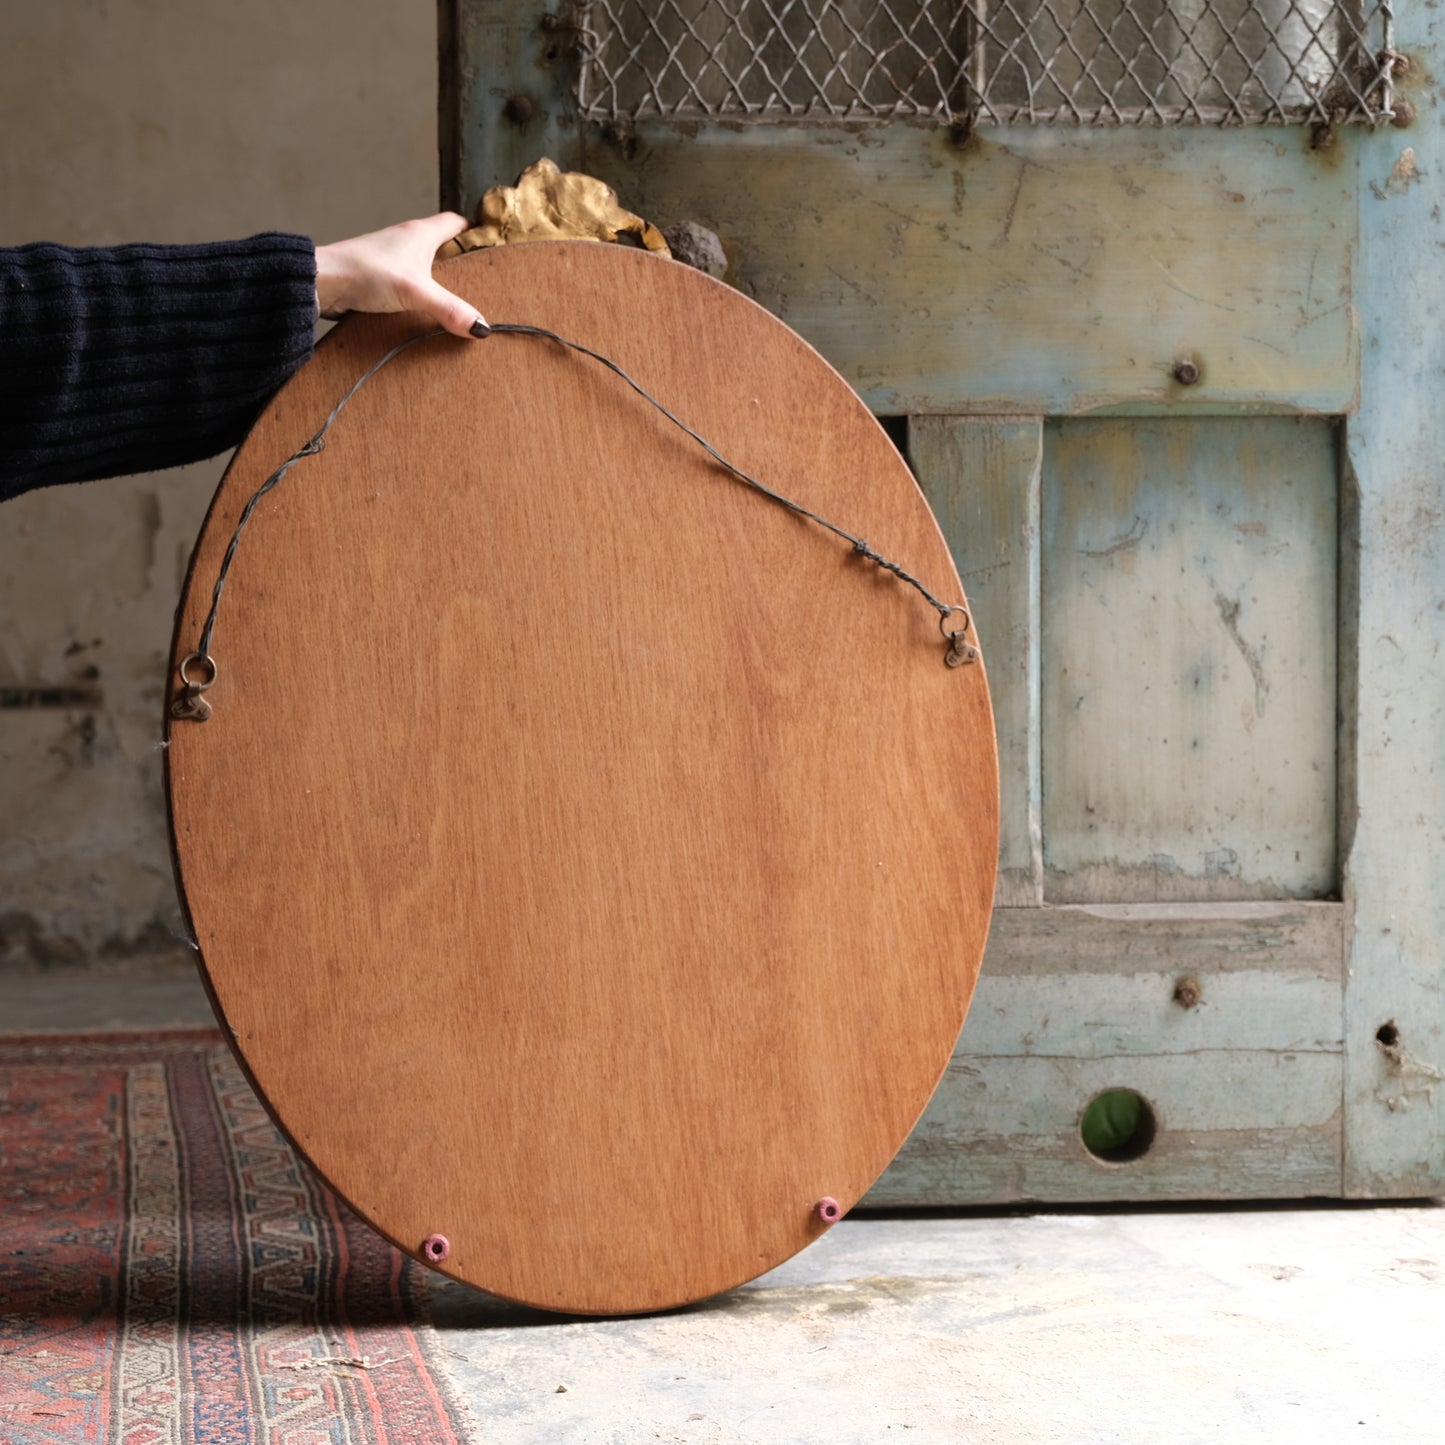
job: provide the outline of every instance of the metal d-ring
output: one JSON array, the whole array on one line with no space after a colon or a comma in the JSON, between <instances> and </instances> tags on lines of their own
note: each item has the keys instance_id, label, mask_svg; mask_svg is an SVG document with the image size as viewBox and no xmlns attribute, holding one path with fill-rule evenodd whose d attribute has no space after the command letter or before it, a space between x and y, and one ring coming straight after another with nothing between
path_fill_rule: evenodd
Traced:
<instances>
[{"instance_id":1,"label":"metal d-ring","mask_svg":"<svg viewBox=\"0 0 1445 1445\"><path fill-rule=\"evenodd\" d=\"M216 681L217 665L209 654L191 653L179 664L178 675L182 688L180 695L173 701L170 711L172 719L204 721L212 715L212 706L202 695ZM189 674L192 668L204 669L205 677L193 677Z\"/></svg>"},{"instance_id":2,"label":"metal d-ring","mask_svg":"<svg viewBox=\"0 0 1445 1445\"><path fill-rule=\"evenodd\" d=\"M971 627L971 618L967 608L962 605L950 605L940 612L940 629L950 646L944 661L950 668L975 663L980 656L978 647L966 639ZM949 626L950 619L956 614L961 615L961 624L953 628Z\"/></svg>"}]
</instances>

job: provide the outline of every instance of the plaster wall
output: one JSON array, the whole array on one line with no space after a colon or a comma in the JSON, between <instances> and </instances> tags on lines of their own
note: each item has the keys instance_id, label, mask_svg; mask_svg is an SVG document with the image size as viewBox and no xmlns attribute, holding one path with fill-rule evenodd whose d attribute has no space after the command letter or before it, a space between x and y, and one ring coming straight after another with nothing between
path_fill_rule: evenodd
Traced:
<instances>
[{"instance_id":1,"label":"plaster wall","mask_svg":"<svg viewBox=\"0 0 1445 1445\"><path fill-rule=\"evenodd\" d=\"M328 241L436 209L435 6L389 0L252 0L244 6L166 4L161 0L47 0L46 4L0 6L0 246L47 239L72 244L225 239L267 229L294 230ZM157 747L172 613L192 544L226 458L159 474L49 489L0 505L0 699L19 705L0 707L0 973L55 966L132 967L186 955L172 881Z\"/></svg>"}]
</instances>

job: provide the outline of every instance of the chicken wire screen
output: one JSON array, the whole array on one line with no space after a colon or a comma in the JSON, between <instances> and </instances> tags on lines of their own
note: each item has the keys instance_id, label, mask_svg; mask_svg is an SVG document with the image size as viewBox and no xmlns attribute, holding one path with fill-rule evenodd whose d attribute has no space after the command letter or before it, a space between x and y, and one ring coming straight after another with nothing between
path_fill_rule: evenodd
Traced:
<instances>
[{"instance_id":1,"label":"chicken wire screen","mask_svg":"<svg viewBox=\"0 0 1445 1445\"><path fill-rule=\"evenodd\" d=\"M742 120L899 118L1093 124L1377 121L1389 117L1393 21L1387 0L912 0L579 0L578 102L583 118L595 120L719 117Z\"/></svg>"}]
</instances>

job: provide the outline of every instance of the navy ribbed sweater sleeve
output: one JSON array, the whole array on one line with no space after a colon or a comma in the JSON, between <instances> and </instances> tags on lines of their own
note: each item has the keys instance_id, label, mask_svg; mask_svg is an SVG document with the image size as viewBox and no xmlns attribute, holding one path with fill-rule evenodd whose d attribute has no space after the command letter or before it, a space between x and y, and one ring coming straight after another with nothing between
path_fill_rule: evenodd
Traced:
<instances>
[{"instance_id":1,"label":"navy ribbed sweater sleeve","mask_svg":"<svg viewBox=\"0 0 1445 1445\"><path fill-rule=\"evenodd\" d=\"M42 243L0 251L0 500L46 485L160 469L215 455L239 442L264 403L312 353L315 315L315 248L307 237L269 232L236 242L175 246L145 244L77 249Z\"/></svg>"}]
</instances>

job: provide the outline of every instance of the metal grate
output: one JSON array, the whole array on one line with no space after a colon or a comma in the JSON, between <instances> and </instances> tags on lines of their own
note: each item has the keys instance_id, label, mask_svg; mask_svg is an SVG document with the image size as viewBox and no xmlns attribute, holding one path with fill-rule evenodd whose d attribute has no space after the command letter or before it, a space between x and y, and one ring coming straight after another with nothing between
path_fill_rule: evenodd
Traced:
<instances>
[{"instance_id":1,"label":"metal grate","mask_svg":"<svg viewBox=\"0 0 1445 1445\"><path fill-rule=\"evenodd\" d=\"M578 102L583 118L602 121L715 117L743 120L928 118L944 121L1104 124L1227 124L1376 121L1390 117L1393 28L1392 0L904 0L580 0Z\"/></svg>"}]
</instances>

